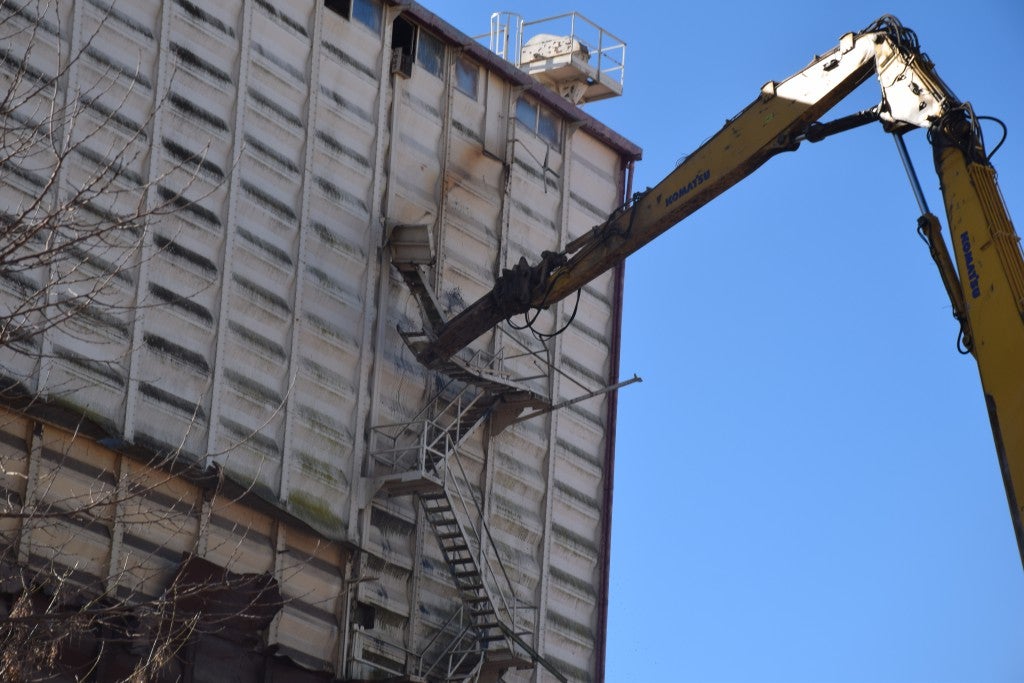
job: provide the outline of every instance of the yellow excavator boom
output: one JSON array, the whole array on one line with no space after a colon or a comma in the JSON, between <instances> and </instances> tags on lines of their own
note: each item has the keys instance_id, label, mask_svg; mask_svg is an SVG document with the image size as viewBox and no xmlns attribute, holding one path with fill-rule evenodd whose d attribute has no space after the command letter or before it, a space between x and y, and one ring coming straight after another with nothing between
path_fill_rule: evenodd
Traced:
<instances>
[{"instance_id":1,"label":"yellow excavator boom","mask_svg":"<svg viewBox=\"0 0 1024 683\"><path fill-rule=\"evenodd\" d=\"M982 139L980 124L970 105L959 101L938 76L929 58L920 50L915 33L887 15L860 32L843 35L838 45L784 81L765 83L756 99L652 188L636 196L591 231L567 245L562 253L545 252L535 265L523 261L503 273L492 290L447 322L426 323L425 338L411 347L421 363L434 368L506 318L537 308L545 308L573 293L761 167L771 156L872 121L895 136L905 163L910 163L900 137L909 130L926 129L932 145L950 230L950 243L943 240L937 218L928 211L911 167L907 166L922 212L918 230L927 241L961 329L961 347L977 359L1021 555L1024 563L1024 377L1024 259ZM819 118L874 74L883 94L877 107L827 123L818 123Z\"/></svg>"}]
</instances>

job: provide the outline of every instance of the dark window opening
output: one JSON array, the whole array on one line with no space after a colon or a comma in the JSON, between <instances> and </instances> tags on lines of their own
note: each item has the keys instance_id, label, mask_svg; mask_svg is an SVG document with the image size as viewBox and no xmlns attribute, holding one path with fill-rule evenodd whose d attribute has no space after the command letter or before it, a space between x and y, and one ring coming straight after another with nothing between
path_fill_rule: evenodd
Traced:
<instances>
[{"instance_id":1,"label":"dark window opening","mask_svg":"<svg viewBox=\"0 0 1024 683\"><path fill-rule=\"evenodd\" d=\"M425 70L442 79L445 62L445 44L438 38L424 31L401 15L393 21L392 34L393 65L402 65L400 70L407 76L411 75L411 65L414 60Z\"/></svg>"},{"instance_id":2,"label":"dark window opening","mask_svg":"<svg viewBox=\"0 0 1024 683\"><path fill-rule=\"evenodd\" d=\"M349 19L351 0L325 0L324 5L327 9L332 11L347 19Z\"/></svg>"},{"instance_id":3,"label":"dark window opening","mask_svg":"<svg viewBox=\"0 0 1024 683\"><path fill-rule=\"evenodd\" d=\"M412 23L400 16L394 20L392 30L392 48L395 50L401 50L402 56L410 56L415 54L416 32L416 28Z\"/></svg>"}]
</instances>

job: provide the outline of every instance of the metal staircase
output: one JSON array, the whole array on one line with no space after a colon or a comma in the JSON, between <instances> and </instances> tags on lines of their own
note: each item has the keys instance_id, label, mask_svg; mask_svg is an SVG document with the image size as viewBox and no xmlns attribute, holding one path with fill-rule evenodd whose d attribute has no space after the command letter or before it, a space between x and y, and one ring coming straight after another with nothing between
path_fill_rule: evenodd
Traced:
<instances>
[{"instance_id":1,"label":"metal staircase","mask_svg":"<svg viewBox=\"0 0 1024 683\"><path fill-rule=\"evenodd\" d=\"M449 457L492 415L514 416L526 409L548 408L550 401L529 388L512 380L508 373L498 369L502 361L499 357L484 360L484 354L478 353L471 361L450 358L439 369L448 379L432 400L409 422L374 427L371 449L372 471L376 491L392 496L414 493L434 493L443 488Z\"/></svg>"},{"instance_id":2,"label":"metal staircase","mask_svg":"<svg viewBox=\"0 0 1024 683\"><path fill-rule=\"evenodd\" d=\"M508 668L532 668L537 662L564 682L565 678L528 644L523 628L525 607L517 601L513 584L502 563L487 524L482 501L476 493L460 459L460 450L479 427L490 420L492 435L505 427L526 409L549 410L552 402L525 383L548 378L546 364L539 375L522 377L515 380L509 366L532 354L509 359L478 353L467 361L454 356L430 367L447 380L431 401L409 422L372 428L370 456L374 495L417 495L425 517L435 536L461 601L458 610L444 623L416 656L411 681L479 682L494 681ZM446 321L429 282L426 267L434 262L430 225L391 224L388 239L392 262L419 305L427 331L417 333L399 332L415 356Z\"/></svg>"},{"instance_id":3,"label":"metal staircase","mask_svg":"<svg viewBox=\"0 0 1024 683\"><path fill-rule=\"evenodd\" d=\"M373 428L372 475L377 493L389 496L417 494L426 519L435 536L462 603L455 622L451 621L437 633L447 635L444 643L432 641L420 654L417 675L424 680L463 681L488 680L487 671L494 673L509 668L531 668L536 657L521 637L523 609L515 597L513 586L499 558L484 517L482 502L474 491L458 453L461 447L498 410L516 415L524 409L549 406L549 401L514 381L498 369L501 359L483 361L480 353L472 361L450 360L442 371L449 379L434 399L410 422Z\"/></svg>"},{"instance_id":4,"label":"metal staircase","mask_svg":"<svg viewBox=\"0 0 1024 683\"><path fill-rule=\"evenodd\" d=\"M486 651L480 648L477 642L475 633L467 617L465 606L460 606L423 650L419 657L419 667L415 674L418 679L425 680L462 681L478 681L484 664ZM447 636L447 640L443 640L442 636Z\"/></svg>"},{"instance_id":5,"label":"metal staircase","mask_svg":"<svg viewBox=\"0 0 1024 683\"><path fill-rule=\"evenodd\" d=\"M435 494L419 494L421 503L455 583L462 603L457 613L458 618L456 635L449 638L447 646L440 653L432 653L425 649L420 661L420 673L425 678L433 677L446 681L478 680L485 666L490 670L510 668L528 668L532 666L531 660L516 648L516 644L508 639L506 632L517 628L520 621L511 583L506 578L503 568L499 569L501 581L495 575L495 567L486 559L479 559L485 552L474 542L476 534L460 521L452 497L446 490Z\"/></svg>"}]
</instances>

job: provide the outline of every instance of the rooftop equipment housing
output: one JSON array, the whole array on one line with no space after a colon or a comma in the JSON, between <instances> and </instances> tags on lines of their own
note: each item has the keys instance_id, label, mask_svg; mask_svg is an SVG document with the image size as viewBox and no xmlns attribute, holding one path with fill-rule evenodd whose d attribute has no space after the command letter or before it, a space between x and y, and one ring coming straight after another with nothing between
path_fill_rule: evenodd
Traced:
<instances>
[{"instance_id":1,"label":"rooftop equipment housing","mask_svg":"<svg viewBox=\"0 0 1024 683\"><path fill-rule=\"evenodd\" d=\"M625 42L577 12L573 12L528 22L519 15L511 12L498 12L491 15L490 36L490 49L515 65L575 104L583 104L622 95L624 78Z\"/></svg>"}]
</instances>

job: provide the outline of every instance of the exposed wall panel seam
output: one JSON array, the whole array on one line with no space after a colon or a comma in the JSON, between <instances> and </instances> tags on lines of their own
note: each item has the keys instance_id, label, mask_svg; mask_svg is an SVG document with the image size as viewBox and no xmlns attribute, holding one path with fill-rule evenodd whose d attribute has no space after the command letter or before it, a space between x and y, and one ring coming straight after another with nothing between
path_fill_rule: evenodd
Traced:
<instances>
[{"instance_id":1,"label":"exposed wall panel seam","mask_svg":"<svg viewBox=\"0 0 1024 683\"><path fill-rule=\"evenodd\" d=\"M515 136L515 120L512 114L515 104L515 100L521 90L509 88L503 101L503 109L500 115L505 120L505 153L502 165L499 223L497 227L497 258L491 266L492 278L496 279L507 259L509 238L512 185L512 169L514 162ZM492 440L488 424L484 446L484 478L482 495L485 519L493 519L494 507L492 502L494 478L496 468L490 446ZM496 355L502 347L501 340L505 333L499 325L492 334L490 352ZM488 74L487 87L492 87L492 80Z\"/></svg>"},{"instance_id":2,"label":"exposed wall panel seam","mask_svg":"<svg viewBox=\"0 0 1024 683\"><path fill-rule=\"evenodd\" d=\"M509 233L511 218L513 176L517 138L516 120L514 115L517 99L526 90L521 87L510 88L505 104L504 114L506 123L506 134L505 157L503 161L503 175L504 190L502 194L501 221L499 228L499 239L498 252L493 274L495 279L501 271L501 267L508 261Z\"/></svg>"},{"instance_id":3,"label":"exposed wall panel seam","mask_svg":"<svg viewBox=\"0 0 1024 683\"><path fill-rule=\"evenodd\" d=\"M440 172L438 176L436 196L437 204L436 230L434 244L437 245L435 257L433 287L435 292L441 292L446 250L440 247L445 244L447 229L447 197L450 187L447 181L449 170L453 118L454 78L456 52L449 48L447 52L449 65L445 74L444 85L445 92L444 99L445 105L442 117L442 137L439 153Z\"/></svg>"},{"instance_id":4,"label":"exposed wall panel seam","mask_svg":"<svg viewBox=\"0 0 1024 683\"><path fill-rule=\"evenodd\" d=\"M44 426L41 422L32 423L32 431L29 436L28 447L26 451L27 456L25 493L23 497L24 503L23 508L30 509L37 507L39 502L38 493L39 470L42 454ZM18 562L23 565L27 565L31 552L32 518L26 517L21 520L18 544Z\"/></svg>"},{"instance_id":5,"label":"exposed wall panel seam","mask_svg":"<svg viewBox=\"0 0 1024 683\"><path fill-rule=\"evenodd\" d=\"M434 243L436 247L434 267L433 287L435 292L440 292L442 285L446 250L444 248L447 231L447 211L448 195L451 188L447 181L449 168L451 145L454 90L453 86L455 65L454 50L448 49L448 67L444 81L445 96L441 139L439 153L440 170L436 188L436 201L437 211ZM411 649L421 621L419 606L421 602L422 571L414 571L412 576L410 604L411 608L406 647ZM423 567L425 539L427 535L434 535L427 528L426 518L421 506L417 505L414 556L414 567Z\"/></svg>"},{"instance_id":6,"label":"exposed wall panel seam","mask_svg":"<svg viewBox=\"0 0 1024 683\"><path fill-rule=\"evenodd\" d=\"M348 476L353 488L350 505L348 538L361 545L364 539L366 524L360 524L360 511L368 502L362 475L368 449L369 428L373 425L377 412L377 373L384 354L377 347L382 336L385 315L384 306L387 278L385 267L378 252L380 245L373 239L381 233L381 217L387 209L388 180L386 176L387 154L390 149L390 136L386 134L389 117L393 120L397 103L397 92L391 91L392 100L389 109L388 93L390 85L391 26L398 11L386 5L383 12L383 37L378 66L377 116L375 132L373 174L371 185L371 206L368 219L366 244L368 259L367 274L363 296L363 322L359 358L356 431L357 436L349 466Z\"/></svg>"},{"instance_id":7,"label":"exposed wall panel seam","mask_svg":"<svg viewBox=\"0 0 1024 683\"><path fill-rule=\"evenodd\" d=\"M61 110L51 116L61 116L63 125L69 125L71 129L58 131L59 139L69 144L69 150L61 150L57 159L57 178L52 191L53 210L58 210L63 201L66 188L68 167L70 160L70 148L74 146L76 138L74 127L78 120L76 116L67 121L65 117L72 108L78 108L78 103L73 101L74 84L78 83L77 75L81 54L84 50L81 44L81 24L82 2L75 2L72 7L71 33L66 64L58 60L57 67L58 76L65 68L67 78L65 82L64 96ZM36 380L36 392L45 397L49 391L49 375L54 362L52 346L53 331L47 328L45 320L56 303L56 288L51 284L60 281L57 263L51 263L48 267L48 281L41 296L45 299L42 315L44 319L40 342L40 350Z\"/></svg>"},{"instance_id":8,"label":"exposed wall panel seam","mask_svg":"<svg viewBox=\"0 0 1024 683\"><path fill-rule=\"evenodd\" d=\"M132 328L132 336L125 401L124 424L124 440L130 443L134 441L136 426L135 415L139 392L140 359L142 353L146 319L144 303L149 282L149 262L155 256L151 224L146 227L139 250L138 267L136 272L135 313ZM169 41L171 11L173 0L163 0L161 7L156 82L154 88L154 105L151 143L147 173L149 185L147 189L146 208L153 209L161 201L158 196L157 181L160 175L160 164L162 157L156 142L160 137L168 87L167 63L170 58Z\"/></svg>"},{"instance_id":9,"label":"exposed wall panel seam","mask_svg":"<svg viewBox=\"0 0 1024 683\"><path fill-rule=\"evenodd\" d=\"M516 92L510 89L507 98L503 99L503 110L501 114L506 123L505 144L505 155L502 166L502 191L500 197L501 207L499 215L497 257L495 263L491 264L493 271L492 277L496 279L502 265L507 258L510 224L510 214L512 187L512 169L514 161L515 135L515 121L511 114L514 109ZM483 455L484 459L482 477L483 519L489 522L494 519L495 511L494 494L495 476L497 468L495 449L492 449L492 434L488 422L483 445ZM500 341L504 333L499 326L492 334L490 352L495 355L502 347ZM487 83L490 88L492 80L488 76ZM484 549L481 543L481 555Z\"/></svg>"},{"instance_id":10,"label":"exposed wall panel seam","mask_svg":"<svg viewBox=\"0 0 1024 683\"><path fill-rule=\"evenodd\" d=\"M547 608L550 585L550 566L552 538L553 508L555 488L559 411L550 412L547 436L547 470L545 483L542 556L540 565L542 569L538 589L538 625L535 635L535 646L539 652L544 652L547 638ZM566 125L559 202L559 219L560 225L558 251L562 252L569 239L569 220L573 138L577 127ZM560 397L561 376L553 366L549 371L552 401ZM570 299L564 299L555 306L554 325L557 330L562 324L562 319ZM563 336L559 335L551 341L554 345L553 356L556 360L562 358ZM540 682L541 672L539 668L535 673L536 680Z\"/></svg>"},{"instance_id":11,"label":"exposed wall panel seam","mask_svg":"<svg viewBox=\"0 0 1024 683\"><path fill-rule=\"evenodd\" d=\"M108 555L108 565L105 586L109 594L115 595L118 581L118 568L121 564L122 551L124 534L124 508L129 485L129 466L124 456L117 456L118 469L115 493L113 520L111 535L110 551Z\"/></svg>"},{"instance_id":12,"label":"exposed wall panel seam","mask_svg":"<svg viewBox=\"0 0 1024 683\"><path fill-rule=\"evenodd\" d=\"M243 2L237 76L234 127L231 151L232 168L230 173L227 215L224 228L225 232L223 254L220 266L220 296L219 313L222 319L217 331L212 385L210 390L212 397L208 429L207 458L216 453L220 414L220 396L224 382L225 358L229 296L230 292L229 277L236 240L236 213L240 194L242 149L243 151L247 84L250 61L249 56L253 20L254 2ZM174 0L165 0L168 4Z\"/></svg>"},{"instance_id":13,"label":"exposed wall panel seam","mask_svg":"<svg viewBox=\"0 0 1024 683\"><path fill-rule=\"evenodd\" d=\"M298 225L299 241L296 268L297 272L292 305L292 331L290 344L287 392L285 411L285 427L279 485L279 495L282 502L287 503L290 491L290 472L294 457L291 444L295 419L297 369L299 362L299 339L303 307L304 271L308 246L307 227L309 223L310 209L311 178L314 156L318 106L320 86L320 56L318 48L322 39L322 10L318 2L312 9L314 25L309 54L310 87L307 103L307 113L301 200Z\"/></svg>"},{"instance_id":14,"label":"exposed wall panel seam","mask_svg":"<svg viewBox=\"0 0 1024 683\"><path fill-rule=\"evenodd\" d=\"M423 580L424 553L428 535L433 535L429 529L422 506L416 505L416 515L414 535L414 567L420 569L412 572L411 585L410 613L409 624L406 630L406 639L405 646L408 651L415 651L415 639L419 629L421 619L420 615L421 591Z\"/></svg>"},{"instance_id":15,"label":"exposed wall panel seam","mask_svg":"<svg viewBox=\"0 0 1024 683\"><path fill-rule=\"evenodd\" d=\"M356 482L357 493L353 495L350 519L350 536L360 548L365 548L370 538L372 510L370 483L363 475L367 469L370 429L376 423L380 404L381 369L386 357L382 342L385 335L389 281L388 270L389 265L382 238L394 188L393 177L395 146L399 133L397 122L400 100L399 81L390 75L392 28L394 19L401 12L400 8L386 7L383 14L384 26L379 68L375 155L373 186L366 244L369 263L365 298L359 400L361 404L357 429L360 435L353 453L351 481ZM358 557L357 576L366 576L369 569L367 552L361 552ZM361 599L364 584L356 584L354 599Z\"/></svg>"},{"instance_id":16,"label":"exposed wall panel seam","mask_svg":"<svg viewBox=\"0 0 1024 683\"><path fill-rule=\"evenodd\" d=\"M198 531L198 537L196 545L196 552L199 557L206 558L209 550L210 520L213 504L213 497L208 490L204 489L201 493L200 511L200 515Z\"/></svg>"},{"instance_id":17,"label":"exposed wall panel seam","mask_svg":"<svg viewBox=\"0 0 1024 683\"><path fill-rule=\"evenodd\" d=\"M286 531L281 521L275 521L274 526L274 548L273 575L281 586L285 586L285 570L284 561L287 551ZM268 629L267 636L268 643L279 643L280 626L284 612L283 608L277 612ZM287 605L288 597L282 593L283 602Z\"/></svg>"}]
</instances>

